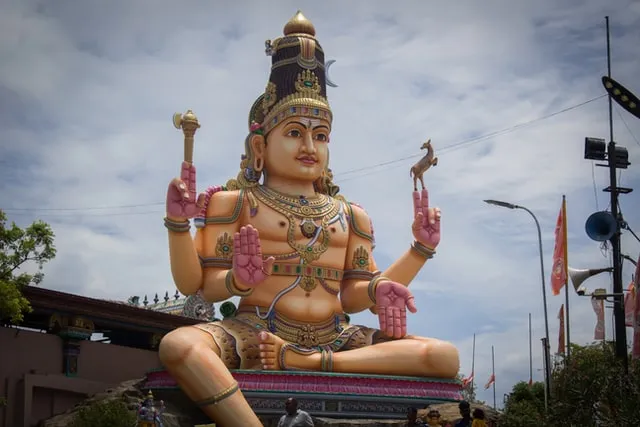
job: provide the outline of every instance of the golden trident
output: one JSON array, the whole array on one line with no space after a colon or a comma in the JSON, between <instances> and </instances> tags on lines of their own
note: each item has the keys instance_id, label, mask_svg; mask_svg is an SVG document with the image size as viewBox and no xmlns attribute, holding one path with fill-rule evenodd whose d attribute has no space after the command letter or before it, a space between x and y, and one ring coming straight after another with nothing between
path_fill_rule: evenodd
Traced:
<instances>
[{"instance_id":1,"label":"golden trident","mask_svg":"<svg viewBox=\"0 0 640 427\"><path fill-rule=\"evenodd\" d=\"M191 110L187 110L185 114L177 113L173 114L173 123L176 129L182 129L184 136L184 161L193 164L194 134L200 126L197 118Z\"/></svg>"}]
</instances>

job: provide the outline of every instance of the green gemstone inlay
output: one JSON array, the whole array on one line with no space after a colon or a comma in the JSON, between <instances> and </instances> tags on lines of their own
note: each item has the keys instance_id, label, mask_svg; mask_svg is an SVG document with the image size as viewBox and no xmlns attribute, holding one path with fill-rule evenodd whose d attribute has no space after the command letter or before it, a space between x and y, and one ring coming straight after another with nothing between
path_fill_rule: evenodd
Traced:
<instances>
[{"instance_id":1,"label":"green gemstone inlay","mask_svg":"<svg viewBox=\"0 0 640 427\"><path fill-rule=\"evenodd\" d=\"M311 87L313 86L312 82L308 81L304 81L304 85L307 87Z\"/></svg>"}]
</instances>

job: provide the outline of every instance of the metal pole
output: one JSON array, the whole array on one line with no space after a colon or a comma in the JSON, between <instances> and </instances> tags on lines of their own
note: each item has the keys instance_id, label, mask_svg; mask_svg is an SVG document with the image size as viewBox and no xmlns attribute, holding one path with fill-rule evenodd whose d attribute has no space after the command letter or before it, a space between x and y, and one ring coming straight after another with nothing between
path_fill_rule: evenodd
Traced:
<instances>
[{"instance_id":1,"label":"metal pole","mask_svg":"<svg viewBox=\"0 0 640 427\"><path fill-rule=\"evenodd\" d=\"M495 365L494 350L494 346L492 346L492 365L493 385L493 401L494 411L496 408L496 388L495 369Z\"/></svg>"},{"instance_id":2,"label":"metal pole","mask_svg":"<svg viewBox=\"0 0 640 427\"><path fill-rule=\"evenodd\" d=\"M545 373L547 372L548 354L548 346L546 338L542 338L541 340L543 347L543 362ZM545 408L545 412L548 412L549 388L547 385L548 378L545 374L544 402Z\"/></svg>"},{"instance_id":3,"label":"metal pole","mask_svg":"<svg viewBox=\"0 0 640 427\"><path fill-rule=\"evenodd\" d=\"M569 300L569 289L568 266L568 243L569 242L565 241L564 246L564 267L566 275L564 284L565 290L566 322L566 342L565 353L568 364L570 355L570 323ZM565 195L563 195L562 202L563 228L562 232L564 233L565 239L568 239L567 227L566 208L566 200Z\"/></svg>"},{"instance_id":4,"label":"metal pole","mask_svg":"<svg viewBox=\"0 0 640 427\"><path fill-rule=\"evenodd\" d=\"M548 313L547 307L546 288L543 255L543 251L540 223L534 213L527 208L522 206L515 206L516 208L524 210L532 216L535 222L538 234L539 252L540 258L541 278L543 301L545 328L545 345L547 346L545 352L545 374L546 392L550 397L551 393L551 373L549 332Z\"/></svg>"},{"instance_id":5,"label":"metal pole","mask_svg":"<svg viewBox=\"0 0 640 427\"><path fill-rule=\"evenodd\" d=\"M530 377L530 384L532 384L533 383L532 378L533 374L532 359L532 328L531 313L529 313L529 361L530 367L529 365Z\"/></svg>"},{"instance_id":6,"label":"metal pole","mask_svg":"<svg viewBox=\"0 0 640 427\"><path fill-rule=\"evenodd\" d=\"M628 365L628 361L626 337L626 330L624 313L620 237L620 226L618 202L618 195L615 156L615 145L613 133L612 98L610 94L608 97L609 111L609 117L610 139L608 146L608 158L610 177L611 212L616 220L616 230L610 240L612 245L613 259L613 281L614 305L613 309L615 322L615 333L616 355L622 360L625 371L627 371ZM611 58L610 43L609 16L606 17L607 48L607 57L608 77L611 78Z\"/></svg>"}]
</instances>

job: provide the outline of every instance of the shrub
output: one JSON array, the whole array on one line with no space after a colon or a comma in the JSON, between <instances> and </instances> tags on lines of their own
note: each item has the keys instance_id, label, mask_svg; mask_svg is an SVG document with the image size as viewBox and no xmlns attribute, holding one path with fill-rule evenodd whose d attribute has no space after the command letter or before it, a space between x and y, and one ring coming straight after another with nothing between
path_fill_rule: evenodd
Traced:
<instances>
[{"instance_id":1,"label":"shrub","mask_svg":"<svg viewBox=\"0 0 640 427\"><path fill-rule=\"evenodd\" d=\"M115 400L106 402L95 402L81 409L78 412L74 420L68 427L135 427L137 420L135 412L128 409L124 402Z\"/></svg>"}]
</instances>

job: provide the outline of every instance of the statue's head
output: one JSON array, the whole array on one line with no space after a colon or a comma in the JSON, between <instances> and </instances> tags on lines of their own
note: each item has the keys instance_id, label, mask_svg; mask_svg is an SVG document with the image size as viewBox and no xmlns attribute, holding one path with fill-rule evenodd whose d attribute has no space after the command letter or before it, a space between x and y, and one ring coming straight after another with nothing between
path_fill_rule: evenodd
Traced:
<instances>
[{"instance_id":1,"label":"statue's head","mask_svg":"<svg viewBox=\"0 0 640 427\"><path fill-rule=\"evenodd\" d=\"M327 99L326 88L324 51L316 39L314 25L299 12L285 25L283 37L265 43L267 55L272 57L271 73L264 92L254 103L250 111L248 123L249 134L245 142L245 153L242 158L240 175L235 183L240 187L257 185L263 175L276 175L290 179L314 182L318 191L329 194L337 192L337 187L332 184L328 148L333 116Z\"/></svg>"}]
</instances>

